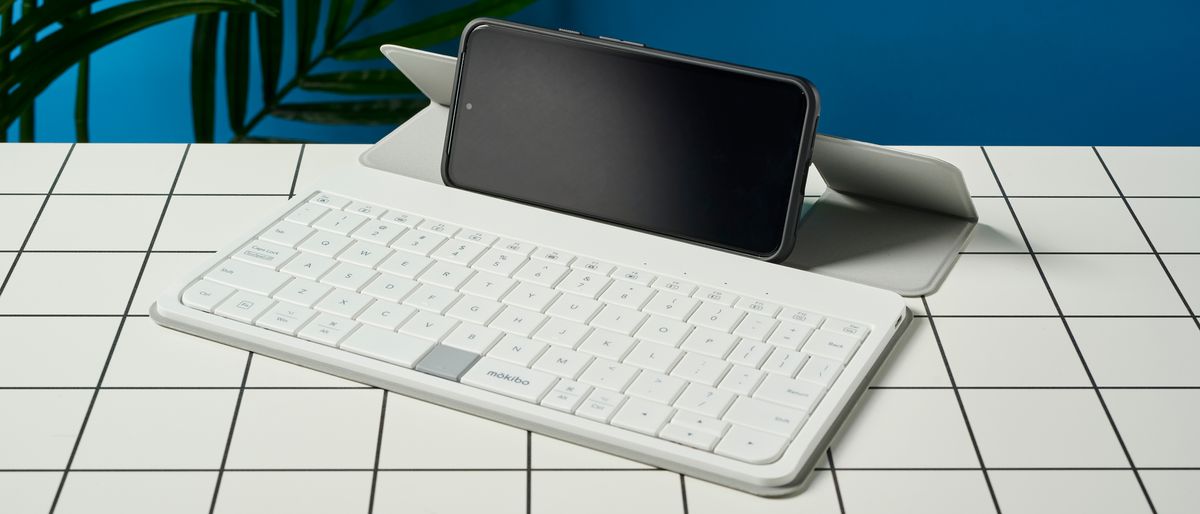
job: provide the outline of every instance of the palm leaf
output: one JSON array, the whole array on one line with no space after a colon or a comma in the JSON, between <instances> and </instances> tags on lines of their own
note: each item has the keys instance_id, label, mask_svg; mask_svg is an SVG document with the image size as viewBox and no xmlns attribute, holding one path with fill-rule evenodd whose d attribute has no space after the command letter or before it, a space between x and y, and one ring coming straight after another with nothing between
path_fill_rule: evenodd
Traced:
<instances>
[{"instance_id":1,"label":"palm leaf","mask_svg":"<svg viewBox=\"0 0 1200 514\"><path fill-rule=\"evenodd\" d=\"M66 25L33 45L13 60L7 74L0 77L0 89L13 92L0 117L0 126L8 126L18 113L29 107L33 101L50 83L83 57L112 42L148 27L188 15L228 10L253 9L274 14L267 9L244 0L140 0L116 6L94 14L76 24ZM17 82L16 77L23 77L17 89L11 89Z\"/></svg>"},{"instance_id":2,"label":"palm leaf","mask_svg":"<svg viewBox=\"0 0 1200 514\"><path fill-rule=\"evenodd\" d=\"M34 140L35 136L35 108L32 99L29 104L23 111L20 116L20 121L18 131L20 141L25 142L30 142ZM31 15L37 6L36 0L23 0L21 12L23 17ZM34 39L27 39L21 43L20 49L22 53L28 52L34 43Z\"/></svg>"},{"instance_id":3,"label":"palm leaf","mask_svg":"<svg viewBox=\"0 0 1200 514\"><path fill-rule=\"evenodd\" d=\"M31 1L23 0L22 18L5 30L0 36L0 53L6 53L10 52L22 43L34 41L39 32L52 25L64 21L96 0L62 0L48 2L41 7L30 11ZM0 11L9 7L0 5ZM9 0L8 4L14 3Z\"/></svg>"},{"instance_id":4,"label":"palm leaf","mask_svg":"<svg viewBox=\"0 0 1200 514\"><path fill-rule=\"evenodd\" d=\"M378 14L388 7L394 0L368 0L363 9L363 18L369 18Z\"/></svg>"},{"instance_id":5,"label":"palm leaf","mask_svg":"<svg viewBox=\"0 0 1200 514\"><path fill-rule=\"evenodd\" d=\"M421 48L458 37L467 23L476 18L485 16L498 17L511 14L532 3L535 0L478 0L465 6L435 15L415 23L396 29L379 33L341 45L330 54L335 58L342 60L353 60L374 59L379 57L379 47L384 44L394 44L414 48Z\"/></svg>"},{"instance_id":6,"label":"palm leaf","mask_svg":"<svg viewBox=\"0 0 1200 514\"><path fill-rule=\"evenodd\" d=\"M8 30L12 23L12 11L11 0L6 3L0 0L0 35ZM9 53L0 53L0 76L4 76L9 60ZM5 104L8 96L6 90L0 88L0 111L4 110ZM7 132L8 124L0 125L0 142L7 142Z\"/></svg>"},{"instance_id":7,"label":"palm leaf","mask_svg":"<svg viewBox=\"0 0 1200 514\"><path fill-rule=\"evenodd\" d=\"M354 6L354 0L330 0L329 5L325 28L325 34L324 47L328 49L334 46L340 39L352 14Z\"/></svg>"},{"instance_id":8,"label":"palm leaf","mask_svg":"<svg viewBox=\"0 0 1200 514\"><path fill-rule=\"evenodd\" d=\"M376 95L399 94L414 94L420 92L404 74L397 70L371 69L326 73L300 77L298 81L299 87L304 90L347 94L363 94Z\"/></svg>"},{"instance_id":9,"label":"palm leaf","mask_svg":"<svg viewBox=\"0 0 1200 514\"><path fill-rule=\"evenodd\" d=\"M89 108L90 86L90 57L85 57L77 64L76 91L74 117L75 138L77 142L88 142L90 138L89 133ZM73 24L84 18L91 12L91 5L89 4L70 16Z\"/></svg>"},{"instance_id":10,"label":"palm leaf","mask_svg":"<svg viewBox=\"0 0 1200 514\"><path fill-rule=\"evenodd\" d=\"M191 101L194 137L199 143L211 143L214 139L216 48L219 24L219 15L214 13L196 15L193 32L191 63Z\"/></svg>"},{"instance_id":11,"label":"palm leaf","mask_svg":"<svg viewBox=\"0 0 1200 514\"><path fill-rule=\"evenodd\" d=\"M250 15L245 12L227 12L226 16L225 69L226 101L230 126L235 133L241 133L244 127L248 95L249 49Z\"/></svg>"},{"instance_id":12,"label":"palm leaf","mask_svg":"<svg viewBox=\"0 0 1200 514\"><path fill-rule=\"evenodd\" d=\"M320 2L313 0L298 0L297 5L297 43L296 47L297 53L296 63L297 67L296 75L301 75L307 71L312 58L312 48L316 37L317 29L320 19Z\"/></svg>"},{"instance_id":13,"label":"palm leaf","mask_svg":"<svg viewBox=\"0 0 1200 514\"><path fill-rule=\"evenodd\" d=\"M271 115L280 119L328 124L398 124L428 105L425 99L386 99L354 102L302 103L284 104L271 111Z\"/></svg>"},{"instance_id":14,"label":"palm leaf","mask_svg":"<svg viewBox=\"0 0 1200 514\"><path fill-rule=\"evenodd\" d=\"M258 44L263 102L268 103L273 102L277 90L282 58L283 40L283 16L269 16L259 13L255 13L255 18L258 31ZM258 0L260 4L282 12L281 0Z\"/></svg>"}]
</instances>

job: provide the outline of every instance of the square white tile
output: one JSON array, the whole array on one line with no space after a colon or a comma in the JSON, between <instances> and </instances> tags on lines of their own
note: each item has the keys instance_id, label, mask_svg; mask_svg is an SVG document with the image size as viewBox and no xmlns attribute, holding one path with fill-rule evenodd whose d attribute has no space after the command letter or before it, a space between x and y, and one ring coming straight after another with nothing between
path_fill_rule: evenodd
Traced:
<instances>
[{"instance_id":1,"label":"square white tile","mask_svg":"<svg viewBox=\"0 0 1200 514\"><path fill-rule=\"evenodd\" d=\"M1200 503L1200 488L1195 486L1200 483L1200 470L1141 470L1140 474L1158 513L1163 514L1193 514Z\"/></svg>"},{"instance_id":2,"label":"square white tile","mask_svg":"<svg viewBox=\"0 0 1200 514\"><path fill-rule=\"evenodd\" d=\"M533 432L531 439L531 461L533 469L649 469L650 466L610 454L538 434Z\"/></svg>"},{"instance_id":3,"label":"square white tile","mask_svg":"<svg viewBox=\"0 0 1200 514\"><path fill-rule=\"evenodd\" d=\"M389 394L382 446L380 452L380 467L391 469L418 469L433 468L470 469L525 468L527 459L525 431L482 418L396 394Z\"/></svg>"},{"instance_id":4,"label":"square white tile","mask_svg":"<svg viewBox=\"0 0 1200 514\"><path fill-rule=\"evenodd\" d=\"M1193 321L1187 318L1069 318L1069 324L1093 377L1099 386L1200 386L1200 373L1196 372L1196 362L1200 362L1200 332Z\"/></svg>"},{"instance_id":5,"label":"square white tile","mask_svg":"<svg viewBox=\"0 0 1200 514\"><path fill-rule=\"evenodd\" d=\"M1117 196L1117 192L1099 160L1090 147L997 147L989 146L985 149L1007 195L1016 196Z\"/></svg>"},{"instance_id":6,"label":"square white tile","mask_svg":"<svg viewBox=\"0 0 1200 514\"><path fill-rule=\"evenodd\" d=\"M889 470L883 471L869 470L839 470L838 476L847 512L870 514L881 514L903 512L930 514L949 514L995 512L988 488L981 471Z\"/></svg>"},{"instance_id":7,"label":"square white tile","mask_svg":"<svg viewBox=\"0 0 1200 514\"><path fill-rule=\"evenodd\" d=\"M1040 255L1039 259L1051 287L1065 315L1178 315L1187 313L1178 294L1171 285L1160 264L1153 255Z\"/></svg>"},{"instance_id":8,"label":"square white tile","mask_svg":"<svg viewBox=\"0 0 1200 514\"><path fill-rule=\"evenodd\" d=\"M935 316L942 315L1040 315L1057 313L1056 312L1030 255L983 255L970 254L960 256L958 262L938 291L927 297L931 314Z\"/></svg>"},{"instance_id":9,"label":"square white tile","mask_svg":"<svg viewBox=\"0 0 1200 514\"><path fill-rule=\"evenodd\" d=\"M169 473L108 471L104 472L71 472L67 478L55 513L62 514L108 512L118 512L122 514L157 514L161 513L184 514L203 514L209 511L217 472L173 472Z\"/></svg>"},{"instance_id":10,"label":"square white tile","mask_svg":"<svg viewBox=\"0 0 1200 514\"><path fill-rule=\"evenodd\" d=\"M974 196L986 196L1001 195L996 181L980 147L974 146L897 146L893 148L921 154L940 159L954 165L960 169L969 192Z\"/></svg>"},{"instance_id":11,"label":"square white tile","mask_svg":"<svg viewBox=\"0 0 1200 514\"><path fill-rule=\"evenodd\" d=\"M1124 202L1118 198L1013 198L1012 204L1032 247L1035 252L1149 252L1150 248Z\"/></svg>"},{"instance_id":12,"label":"square white tile","mask_svg":"<svg viewBox=\"0 0 1200 514\"><path fill-rule=\"evenodd\" d=\"M7 288L0 295L0 313L23 314L122 314L132 293L135 280L144 258L143 254L26 253L18 261Z\"/></svg>"},{"instance_id":13,"label":"square white tile","mask_svg":"<svg viewBox=\"0 0 1200 514\"><path fill-rule=\"evenodd\" d=\"M979 216L979 220L971 240L963 250L969 252L1027 252L1028 250L1021 233L1016 224L1007 202L1002 198L977 198L973 200Z\"/></svg>"},{"instance_id":14,"label":"square white tile","mask_svg":"<svg viewBox=\"0 0 1200 514\"><path fill-rule=\"evenodd\" d=\"M952 391L945 389L928 390L878 389L864 392L856 412L850 417L833 443L836 465L841 468L914 468L977 467L979 463L974 452L959 406Z\"/></svg>"},{"instance_id":15,"label":"square white tile","mask_svg":"<svg viewBox=\"0 0 1200 514\"><path fill-rule=\"evenodd\" d=\"M27 248L33 250L147 250L162 212L165 196L75 196L53 195L37 223Z\"/></svg>"},{"instance_id":16,"label":"square white tile","mask_svg":"<svg viewBox=\"0 0 1200 514\"><path fill-rule=\"evenodd\" d=\"M532 479L531 512L537 514L553 514L569 512L575 514L668 514L684 512L679 474L664 471L648 470L644 471L580 471L572 472L550 471L533 471ZM598 491L621 492L618 494L596 494Z\"/></svg>"},{"instance_id":17,"label":"square white tile","mask_svg":"<svg viewBox=\"0 0 1200 514\"><path fill-rule=\"evenodd\" d=\"M363 172L379 173L378 172L359 163L359 156L372 145L360 144L310 144L305 146L296 183L296 193L308 191L327 178L343 174Z\"/></svg>"},{"instance_id":18,"label":"square white tile","mask_svg":"<svg viewBox=\"0 0 1200 514\"><path fill-rule=\"evenodd\" d=\"M73 465L74 469L216 469L221 462L237 395L237 390L184 390L155 389L151 390L101 390L89 418Z\"/></svg>"},{"instance_id":19,"label":"square white tile","mask_svg":"<svg viewBox=\"0 0 1200 514\"><path fill-rule=\"evenodd\" d=\"M279 471L227 471L223 477L217 497L214 512L221 514L229 514L277 512L293 514L356 513L368 512L372 475L371 471L353 472L340 471L334 472L306 471L302 472Z\"/></svg>"},{"instance_id":20,"label":"square white tile","mask_svg":"<svg viewBox=\"0 0 1200 514\"><path fill-rule=\"evenodd\" d=\"M299 157L300 145L286 144L261 145L203 144L193 144L190 148L176 189L177 193L232 194L287 194L293 182Z\"/></svg>"},{"instance_id":21,"label":"square white tile","mask_svg":"<svg viewBox=\"0 0 1200 514\"><path fill-rule=\"evenodd\" d=\"M1094 392L1089 389L1045 390L961 390L961 395L986 466L990 468L1117 467L1128 465L1117 439Z\"/></svg>"},{"instance_id":22,"label":"square white tile","mask_svg":"<svg viewBox=\"0 0 1200 514\"><path fill-rule=\"evenodd\" d=\"M1132 472L1124 470L1075 470L1069 471L1049 470L1027 471L1000 471L992 471L990 475L1001 511L1007 514L1042 514L1118 512L1126 514L1150 513L1149 505Z\"/></svg>"},{"instance_id":23,"label":"square white tile","mask_svg":"<svg viewBox=\"0 0 1200 514\"><path fill-rule=\"evenodd\" d=\"M0 424L0 469L63 469L66 465L92 394L92 390L0 390L0 412L4 413L4 422Z\"/></svg>"},{"instance_id":24,"label":"square white tile","mask_svg":"<svg viewBox=\"0 0 1200 514\"><path fill-rule=\"evenodd\" d=\"M61 472L5 472L0 474L0 512L17 514L49 512L61 478Z\"/></svg>"},{"instance_id":25,"label":"square white tile","mask_svg":"<svg viewBox=\"0 0 1200 514\"><path fill-rule=\"evenodd\" d=\"M266 213L277 208L287 201L286 197L250 196L210 196L192 197L185 196L172 198L155 245L155 250L196 250L215 251L233 243L255 227L266 223Z\"/></svg>"},{"instance_id":26,"label":"square white tile","mask_svg":"<svg viewBox=\"0 0 1200 514\"><path fill-rule=\"evenodd\" d=\"M1181 292L1194 313L1200 308L1200 255L1163 255L1162 257Z\"/></svg>"},{"instance_id":27,"label":"square white tile","mask_svg":"<svg viewBox=\"0 0 1200 514\"><path fill-rule=\"evenodd\" d=\"M983 386L990 387L1054 386L1090 386L1087 376L1062 321L1057 318L940 318L936 322L943 346L957 383L961 387Z\"/></svg>"},{"instance_id":28,"label":"square white tile","mask_svg":"<svg viewBox=\"0 0 1200 514\"><path fill-rule=\"evenodd\" d=\"M29 234L29 230L45 198L45 195L13 195L5 196L0 204L0 219L4 219L4 223L0 224L0 250L19 250Z\"/></svg>"},{"instance_id":29,"label":"square white tile","mask_svg":"<svg viewBox=\"0 0 1200 514\"><path fill-rule=\"evenodd\" d=\"M903 336L896 343L885 363L881 367L872 385L877 386L903 386L908 387L949 386L950 382L928 318L914 318Z\"/></svg>"},{"instance_id":30,"label":"square white tile","mask_svg":"<svg viewBox=\"0 0 1200 514\"><path fill-rule=\"evenodd\" d=\"M55 192L88 193L168 193L181 164L186 144L113 144L93 143L76 145L56 187Z\"/></svg>"},{"instance_id":31,"label":"square white tile","mask_svg":"<svg viewBox=\"0 0 1200 514\"><path fill-rule=\"evenodd\" d=\"M414 512L434 514L473 513L502 514L526 514L526 473L522 471L452 471L428 473L391 471L379 473L377 480L374 512L385 513L405 513Z\"/></svg>"},{"instance_id":32,"label":"square white tile","mask_svg":"<svg viewBox=\"0 0 1200 514\"><path fill-rule=\"evenodd\" d=\"M1200 232L1196 220L1200 219L1200 198L1131 198L1129 202L1158 252L1200 252Z\"/></svg>"},{"instance_id":33,"label":"square white tile","mask_svg":"<svg viewBox=\"0 0 1200 514\"><path fill-rule=\"evenodd\" d=\"M1140 467L1177 467L1200 468L1200 440L1196 437L1200 432L1200 412L1196 408L1200 403L1200 389L1109 389L1103 391L1103 395L1135 464Z\"/></svg>"},{"instance_id":34,"label":"square white tile","mask_svg":"<svg viewBox=\"0 0 1200 514\"><path fill-rule=\"evenodd\" d=\"M193 272L198 273L199 267L212 258L211 254L203 253L153 253L149 259L138 286L130 312L132 314L148 314L150 306L167 287L174 282L194 276Z\"/></svg>"},{"instance_id":35,"label":"square white tile","mask_svg":"<svg viewBox=\"0 0 1200 514\"><path fill-rule=\"evenodd\" d=\"M97 383L102 367L114 340L119 319L115 317L93 318L71 317L0 317L0 355L0 387L94 387Z\"/></svg>"},{"instance_id":36,"label":"square white tile","mask_svg":"<svg viewBox=\"0 0 1200 514\"><path fill-rule=\"evenodd\" d=\"M335 387L350 388L369 388L363 384L344 379L258 354L252 356L251 368L247 380L247 388L295 388L318 387L331 388Z\"/></svg>"},{"instance_id":37,"label":"square white tile","mask_svg":"<svg viewBox=\"0 0 1200 514\"><path fill-rule=\"evenodd\" d=\"M1200 175L1196 173L1200 166L1200 148L1194 147L1099 147L1098 151L1124 194L1130 196L1200 196Z\"/></svg>"},{"instance_id":38,"label":"square white tile","mask_svg":"<svg viewBox=\"0 0 1200 514\"><path fill-rule=\"evenodd\" d=\"M791 514L795 513L816 514L836 514L840 513L836 489L830 471L814 471L804 489L798 494L786 497L770 498L757 496L722 486L688 477L684 479L689 514L726 514L739 512L761 514Z\"/></svg>"},{"instance_id":39,"label":"square white tile","mask_svg":"<svg viewBox=\"0 0 1200 514\"><path fill-rule=\"evenodd\" d=\"M377 390L247 390L244 395L229 452L227 469L281 469L296 468L369 469L373 466L377 445L381 407L381 392Z\"/></svg>"},{"instance_id":40,"label":"square white tile","mask_svg":"<svg viewBox=\"0 0 1200 514\"><path fill-rule=\"evenodd\" d=\"M124 325L104 379L103 387L238 387L245 370L247 353L239 349L159 326L149 318L129 318Z\"/></svg>"},{"instance_id":41,"label":"square white tile","mask_svg":"<svg viewBox=\"0 0 1200 514\"><path fill-rule=\"evenodd\" d=\"M0 143L0 162L5 163L5 172L0 174L0 191L15 193L47 193L63 165L71 148L71 144L51 143L30 144Z\"/></svg>"}]
</instances>

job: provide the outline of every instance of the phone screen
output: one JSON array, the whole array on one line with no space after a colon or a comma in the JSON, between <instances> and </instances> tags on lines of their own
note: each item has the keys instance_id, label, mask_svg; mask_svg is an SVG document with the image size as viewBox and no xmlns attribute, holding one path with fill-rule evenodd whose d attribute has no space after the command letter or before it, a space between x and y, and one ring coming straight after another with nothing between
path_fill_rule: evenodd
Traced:
<instances>
[{"instance_id":1,"label":"phone screen","mask_svg":"<svg viewBox=\"0 0 1200 514\"><path fill-rule=\"evenodd\" d=\"M801 196L807 164L799 162L802 144L812 144L804 132L809 99L797 81L684 60L500 25L482 25L471 30L464 43L444 165L446 182L453 186L760 257L776 255L786 237L793 200Z\"/></svg>"}]
</instances>

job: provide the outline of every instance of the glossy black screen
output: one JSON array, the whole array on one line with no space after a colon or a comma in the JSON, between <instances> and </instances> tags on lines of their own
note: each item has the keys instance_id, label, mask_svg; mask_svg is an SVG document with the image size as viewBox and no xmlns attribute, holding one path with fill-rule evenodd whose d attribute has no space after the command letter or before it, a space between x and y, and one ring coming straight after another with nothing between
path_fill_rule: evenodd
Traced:
<instances>
[{"instance_id":1,"label":"glossy black screen","mask_svg":"<svg viewBox=\"0 0 1200 514\"><path fill-rule=\"evenodd\" d=\"M446 178L454 186L763 257L779 250L796 179L802 188L805 170L796 171L808 99L799 85L785 80L732 71L501 26L483 26L472 31L464 48L446 164Z\"/></svg>"}]
</instances>

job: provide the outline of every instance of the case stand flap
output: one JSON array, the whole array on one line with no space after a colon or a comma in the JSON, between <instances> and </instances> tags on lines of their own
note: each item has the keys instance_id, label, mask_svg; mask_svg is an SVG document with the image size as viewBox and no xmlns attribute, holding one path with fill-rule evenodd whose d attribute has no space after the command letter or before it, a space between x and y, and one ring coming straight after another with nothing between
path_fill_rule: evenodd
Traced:
<instances>
[{"instance_id":1,"label":"case stand flap","mask_svg":"<svg viewBox=\"0 0 1200 514\"><path fill-rule=\"evenodd\" d=\"M857 141L818 135L814 143L813 163L830 188L811 206L803 210L797 229L795 248L788 259L780 264L892 290L909 297L932 293L939 287L969 239L978 219L960 171L952 165L934 158ZM363 165L441 184L441 161L457 60L453 57L386 44L380 51L433 102L360 156Z\"/></svg>"}]
</instances>

